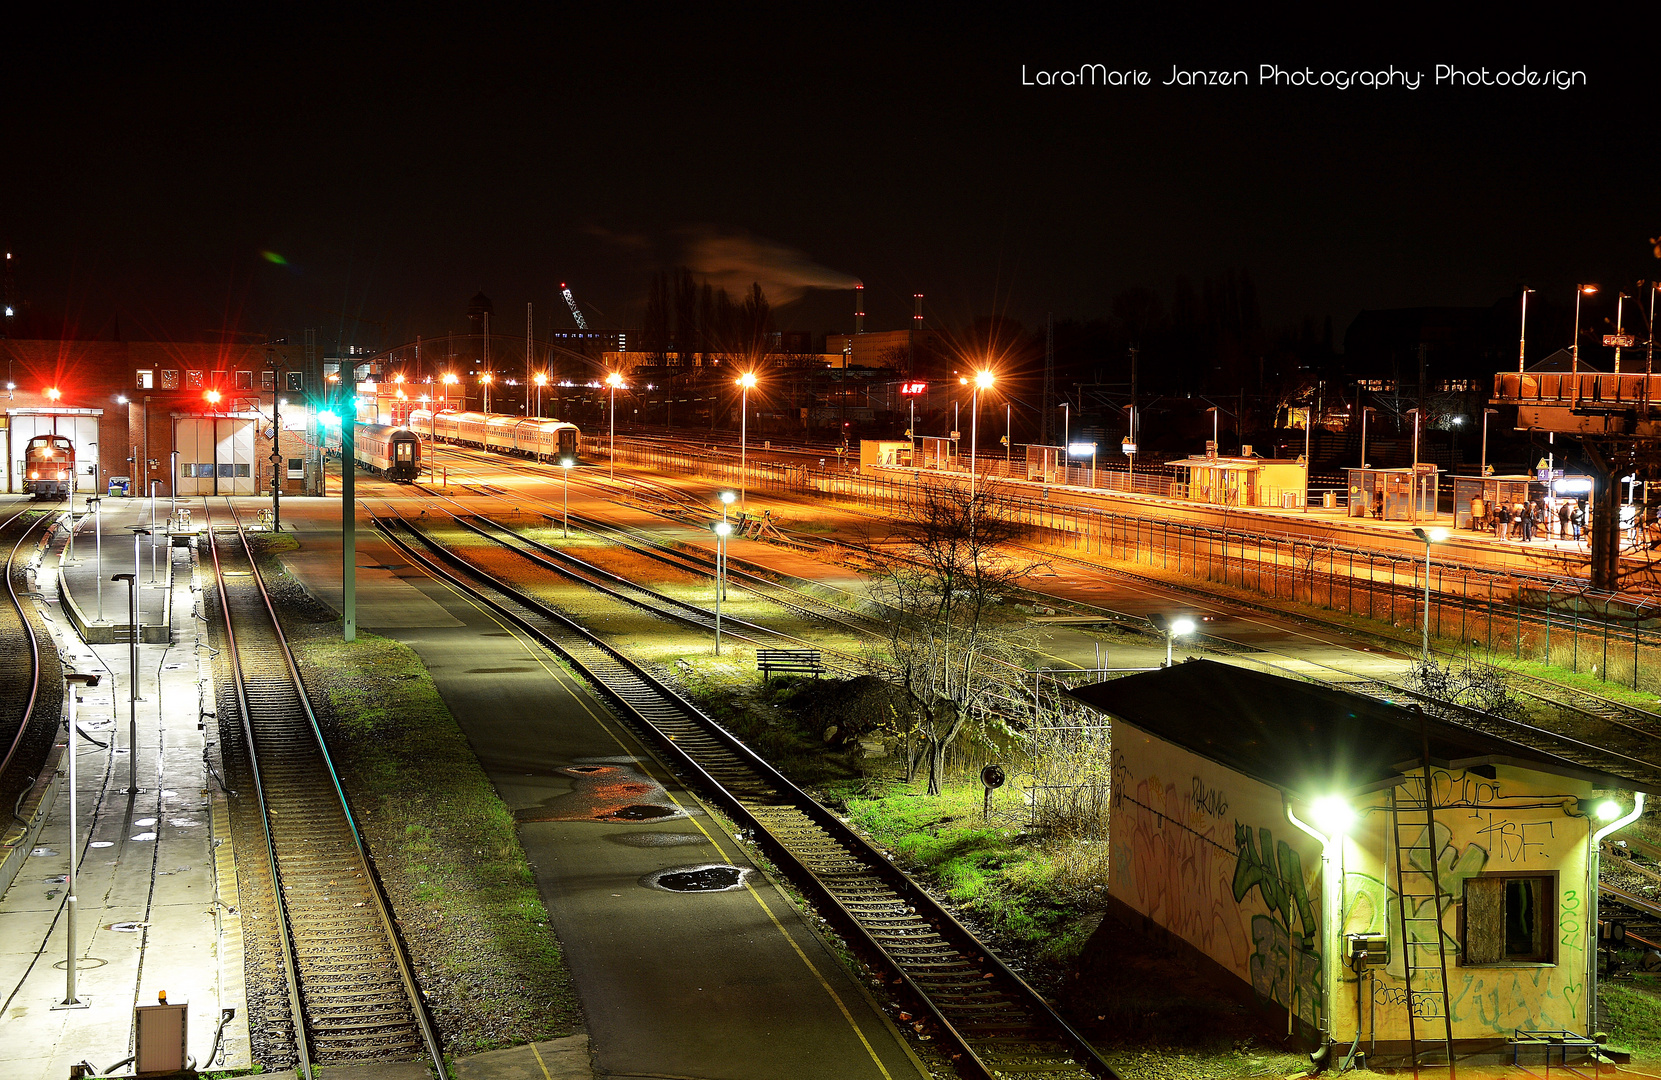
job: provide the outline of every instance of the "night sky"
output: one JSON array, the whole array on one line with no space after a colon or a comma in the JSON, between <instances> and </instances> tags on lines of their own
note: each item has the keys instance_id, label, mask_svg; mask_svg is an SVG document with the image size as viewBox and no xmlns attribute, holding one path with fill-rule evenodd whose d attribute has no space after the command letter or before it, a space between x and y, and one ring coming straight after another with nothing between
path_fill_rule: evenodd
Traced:
<instances>
[{"instance_id":1,"label":"night sky","mask_svg":"<svg viewBox=\"0 0 1661 1080\"><path fill-rule=\"evenodd\" d=\"M0 171L0 238L16 254L16 289L38 315L62 315L82 333L140 338L212 338L221 328L283 335L307 326L392 343L463 328L466 299L482 287L509 333L522 333L524 302L536 302L539 332L573 327L555 291L567 280L600 327L638 327L649 274L680 262L736 288L760 279L786 328L850 329L848 282L866 282L869 330L905 326L913 292L925 292L934 325L995 313L1026 322L1107 315L1115 292L1242 269L1254 278L1268 324L1331 316L1339 333L1359 309L1424 305L1487 305L1526 283L1567 303L1577 279L1619 286L1658 273L1647 239L1661 234L1651 74L1616 12L1595 33L1535 25L1514 38L1438 25L1334 27L1324 40L1260 25L1133 25L1111 14L1089 21L1042 6L954 7L949 15L899 14L888 8L746 9L595 6L600 15L554 10L529 19L455 4L398 17L243 17L146 9L122 23L14 23L5 48L5 166ZM1584 84L1565 89L1435 86L1436 68L1583 72ZM1407 71L1420 88L1261 86L1263 64L1301 72ZM1094 63L1148 73L1146 87L1023 87L1022 77ZM1246 86L1162 86L1173 67L1247 71Z\"/></svg>"}]
</instances>

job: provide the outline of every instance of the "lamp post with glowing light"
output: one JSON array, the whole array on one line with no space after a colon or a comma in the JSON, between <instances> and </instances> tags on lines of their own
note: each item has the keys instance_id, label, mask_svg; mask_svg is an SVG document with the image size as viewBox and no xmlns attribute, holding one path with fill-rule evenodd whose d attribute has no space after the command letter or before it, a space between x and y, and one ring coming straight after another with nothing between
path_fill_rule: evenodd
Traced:
<instances>
[{"instance_id":1,"label":"lamp post with glowing light","mask_svg":"<svg viewBox=\"0 0 1661 1080\"><path fill-rule=\"evenodd\" d=\"M533 379L534 384L536 388L536 417L540 420L542 417L542 392L548 381L548 376L544 373L537 373Z\"/></svg>"},{"instance_id":2,"label":"lamp post with glowing light","mask_svg":"<svg viewBox=\"0 0 1661 1080\"><path fill-rule=\"evenodd\" d=\"M115 581L126 581L129 588L129 633L130 639L129 694L129 785L123 794L135 795L141 792L136 783L136 762L138 757L136 738L136 719L139 625L139 618L136 597L137 572L130 574L116 574L111 579ZM140 530L135 533L135 568L136 572L138 538L145 530Z\"/></svg>"},{"instance_id":3,"label":"lamp post with glowing light","mask_svg":"<svg viewBox=\"0 0 1661 1080\"><path fill-rule=\"evenodd\" d=\"M1431 544L1444 541L1449 537L1449 530L1439 527L1426 528L1415 527L1412 532L1425 543L1425 572L1421 659L1429 660L1429 649L1428 645L1430 616L1431 590Z\"/></svg>"},{"instance_id":4,"label":"lamp post with glowing light","mask_svg":"<svg viewBox=\"0 0 1661 1080\"><path fill-rule=\"evenodd\" d=\"M1571 347L1571 367L1573 373L1578 374L1578 352L1581 300L1583 296L1596 294L1598 290L1597 284L1577 284L1574 324L1574 334ZM1578 397L1578 378L1577 381L1577 399Z\"/></svg>"},{"instance_id":5,"label":"lamp post with glowing light","mask_svg":"<svg viewBox=\"0 0 1661 1080\"><path fill-rule=\"evenodd\" d=\"M717 561L718 565L715 614L715 655L720 656L721 617L722 594L724 591L724 574L722 570L724 566L727 540L732 531L732 525L724 519L712 526L718 538Z\"/></svg>"},{"instance_id":6,"label":"lamp post with glowing light","mask_svg":"<svg viewBox=\"0 0 1661 1080\"><path fill-rule=\"evenodd\" d=\"M1156 620L1156 625L1162 625L1165 632L1167 647L1167 654L1164 665L1167 668L1173 667L1173 648L1175 637L1191 635L1196 630L1196 624L1191 618L1181 617L1167 621L1162 616Z\"/></svg>"},{"instance_id":7,"label":"lamp post with glowing light","mask_svg":"<svg viewBox=\"0 0 1661 1080\"><path fill-rule=\"evenodd\" d=\"M1490 473L1486 463L1486 446L1488 439L1488 417L1498 414L1498 410L1486 407L1483 411L1483 423L1479 475L1485 477Z\"/></svg>"},{"instance_id":8,"label":"lamp post with glowing light","mask_svg":"<svg viewBox=\"0 0 1661 1080\"><path fill-rule=\"evenodd\" d=\"M490 412L490 394L493 377L491 372L487 371L479 378L483 386L484 400L484 407L483 411L488 415Z\"/></svg>"},{"instance_id":9,"label":"lamp post with glowing light","mask_svg":"<svg viewBox=\"0 0 1661 1080\"><path fill-rule=\"evenodd\" d=\"M615 396L617 389L623 386L623 379L620 372L614 371L607 375L605 382L610 392L610 446L608 468L608 476L614 478L615 474Z\"/></svg>"},{"instance_id":10,"label":"lamp post with glowing light","mask_svg":"<svg viewBox=\"0 0 1661 1080\"><path fill-rule=\"evenodd\" d=\"M1375 406L1361 406L1362 429L1360 467L1364 469L1368 467L1367 454L1367 440L1368 414L1377 411Z\"/></svg>"},{"instance_id":11,"label":"lamp post with glowing light","mask_svg":"<svg viewBox=\"0 0 1661 1080\"><path fill-rule=\"evenodd\" d=\"M726 591L726 569L724 544L719 544L718 549L717 569L718 589L719 594L724 598ZM719 494L719 499L722 504L722 524L728 523L728 510L736 497L733 492L724 490Z\"/></svg>"},{"instance_id":12,"label":"lamp post with glowing light","mask_svg":"<svg viewBox=\"0 0 1661 1080\"><path fill-rule=\"evenodd\" d=\"M737 382L741 389L741 453L739 501L741 506L745 504L747 492L747 394L756 384L756 375L752 372L747 372L738 377Z\"/></svg>"},{"instance_id":13,"label":"lamp post with glowing light","mask_svg":"<svg viewBox=\"0 0 1661 1080\"><path fill-rule=\"evenodd\" d=\"M970 461L971 483L971 498L974 495L978 471L976 462L978 431L978 400L981 390L991 388L995 378L993 371L983 369L976 373L973 380L974 390L972 394L971 417L971 450Z\"/></svg>"},{"instance_id":14,"label":"lamp post with glowing light","mask_svg":"<svg viewBox=\"0 0 1661 1080\"><path fill-rule=\"evenodd\" d=\"M570 471L575 463L571 457L564 457L560 462L562 468L563 486L563 516L562 537L569 539L569 481Z\"/></svg>"},{"instance_id":15,"label":"lamp post with glowing light","mask_svg":"<svg viewBox=\"0 0 1661 1080\"><path fill-rule=\"evenodd\" d=\"M1524 287L1522 291L1521 306L1521 316L1519 346L1519 374L1523 373L1524 369L1526 346L1526 324L1527 302L1528 295L1535 291L1531 288Z\"/></svg>"},{"instance_id":16,"label":"lamp post with glowing light","mask_svg":"<svg viewBox=\"0 0 1661 1080\"><path fill-rule=\"evenodd\" d=\"M67 701L67 734L65 754L68 760L69 818L69 859L66 886L65 926L67 940L65 997L57 1008L83 1008L88 1006L77 999L76 972L78 962L76 941L78 859L77 854L78 832L78 803L76 757L77 720L76 715L77 695L83 687L96 687L101 676L70 671L65 673Z\"/></svg>"}]
</instances>

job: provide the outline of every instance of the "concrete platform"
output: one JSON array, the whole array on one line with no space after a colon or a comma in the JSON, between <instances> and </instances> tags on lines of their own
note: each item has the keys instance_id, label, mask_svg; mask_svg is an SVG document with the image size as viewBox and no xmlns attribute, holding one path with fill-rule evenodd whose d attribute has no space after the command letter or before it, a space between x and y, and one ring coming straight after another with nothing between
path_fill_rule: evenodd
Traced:
<instances>
[{"instance_id":1,"label":"concrete platform","mask_svg":"<svg viewBox=\"0 0 1661 1080\"><path fill-rule=\"evenodd\" d=\"M56 1008L66 996L66 876L69 866L67 757L62 761L60 785L27 864L0 902L0 1075L21 1080L61 1080L75 1061L90 1060L101 1072L131 1055L133 1006L152 1003L163 990L172 1002L188 1001L189 1050L200 1060L207 1056L223 1007L237 1010L212 1067L233 1068L249 1065L240 940L233 875L223 873L231 857L228 830L215 810L217 789L203 765L204 735L197 722L212 706L201 621L193 617L190 551L158 547L156 588L139 589L146 620L175 626L173 641L138 646L138 702L130 708L128 644L88 646L73 633L56 600L59 558L49 554L40 580L67 668L101 674L100 685L82 692L77 718L82 737L76 740L79 872L76 964L80 1008ZM105 615L126 615L126 586L107 579L133 569L132 540L123 526L147 518L148 502L112 500L103 515L102 564L86 518L63 583L84 609L96 611L95 582L105 579ZM149 577L149 552L141 558L141 584ZM129 774L135 773L139 791L128 794ZM170 571L180 587L165 588ZM137 718L136 753L131 720Z\"/></svg>"}]
</instances>

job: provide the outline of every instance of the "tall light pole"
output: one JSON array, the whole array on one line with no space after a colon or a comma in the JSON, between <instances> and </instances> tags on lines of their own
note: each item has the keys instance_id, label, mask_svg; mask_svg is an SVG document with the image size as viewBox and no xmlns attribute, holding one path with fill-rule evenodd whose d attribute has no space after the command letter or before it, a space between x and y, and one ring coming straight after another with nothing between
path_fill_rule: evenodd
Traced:
<instances>
[{"instance_id":1,"label":"tall light pole","mask_svg":"<svg viewBox=\"0 0 1661 1080\"><path fill-rule=\"evenodd\" d=\"M1431 544L1446 540L1449 534L1447 529L1439 527L1425 528L1415 527L1412 532L1425 542L1425 569L1424 600L1421 659L1428 660L1429 656L1428 644L1430 611Z\"/></svg>"},{"instance_id":2,"label":"tall light pole","mask_svg":"<svg viewBox=\"0 0 1661 1080\"><path fill-rule=\"evenodd\" d=\"M1522 291L1521 318L1519 345L1519 374L1523 373L1524 369L1526 345L1526 324L1527 302L1528 297L1534 290L1525 286Z\"/></svg>"},{"instance_id":3,"label":"tall light pole","mask_svg":"<svg viewBox=\"0 0 1661 1080\"><path fill-rule=\"evenodd\" d=\"M1361 406L1362 422L1362 435L1361 444L1360 467L1364 469L1368 468L1367 451L1367 440L1368 414L1376 411L1376 407L1368 406Z\"/></svg>"},{"instance_id":4,"label":"tall light pole","mask_svg":"<svg viewBox=\"0 0 1661 1080\"><path fill-rule=\"evenodd\" d=\"M567 457L561 459L563 483L563 518L562 537L569 539L569 481L570 471L574 464L573 459Z\"/></svg>"},{"instance_id":5,"label":"tall light pole","mask_svg":"<svg viewBox=\"0 0 1661 1080\"><path fill-rule=\"evenodd\" d=\"M738 377L737 382L741 389L741 453L739 502L741 506L745 504L747 493L747 396L749 390L756 385L756 375L752 372L747 372ZM717 634L717 653L719 642Z\"/></svg>"},{"instance_id":6,"label":"tall light pole","mask_svg":"<svg viewBox=\"0 0 1661 1080\"><path fill-rule=\"evenodd\" d=\"M623 385L623 379L620 372L614 371L607 375L605 382L610 392L610 436L609 467L608 478L614 478L615 474L615 396L617 389Z\"/></svg>"},{"instance_id":7,"label":"tall light pole","mask_svg":"<svg viewBox=\"0 0 1661 1080\"><path fill-rule=\"evenodd\" d=\"M724 574L722 570L725 564L725 556L727 539L732 530L731 524L724 519L713 526L718 538L718 558L715 618L715 655L720 655L721 616L722 593L724 590Z\"/></svg>"},{"instance_id":8,"label":"tall light pole","mask_svg":"<svg viewBox=\"0 0 1661 1080\"><path fill-rule=\"evenodd\" d=\"M1572 363L1572 372L1578 375L1578 349L1579 335L1578 330L1580 319L1581 300L1583 296L1596 294L1598 290L1597 284L1577 284L1573 338L1571 347Z\"/></svg>"},{"instance_id":9,"label":"tall light pole","mask_svg":"<svg viewBox=\"0 0 1661 1080\"><path fill-rule=\"evenodd\" d=\"M1214 426L1213 444L1216 451L1220 456L1220 407L1213 406L1205 410L1213 414Z\"/></svg>"},{"instance_id":10,"label":"tall light pole","mask_svg":"<svg viewBox=\"0 0 1661 1080\"><path fill-rule=\"evenodd\" d=\"M1417 521L1419 517L1419 513L1421 497L1420 492L1419 467L1420 432L1421 409L1415 408L1407 411L1414 417L1413 440L1412 484L1411 493L1411 515L1410 520Z\"/></svg>"},{"instance_id":11,"label":"tall light pole","mask_svg":"<svg viewBox=\"0 0 1661 1080\"><path fill-rule=\"evenodd\" d=\"M1305 473L1305 489L1303 507L1305 513L1309 512L1310 495L1312 490L1312 432L1314 407L1309 405L1306 409L1306 449L1304 457Z\"/></svg>"},{"instance_id":12,"label":"tall light pole","mask_svg":"<svg viewBox=\"0 0 1661 1080\"><path fill-rule=\"evenodd\" d=\"M76 751L77 721L76 717L77 695L82 687L96 687L99 681L99 675L70 671L65 673L67 701L67 736L65 752L68 762L69 810L69 862L65 913L67 946L66 957L66 983L65 998L56 1008L85 1008L86 1004L78 1000L76 983L77 967L76 925L78 910L77 884L78 876L78 805Z\"/></svg>"},{"instance_id":13,"label":"tall light pole","mask_svg":"<svg viewBox=\"0 0 1661 1080\"><path fill-rule=\"evenodd\" d=\"M1617 299L1617 318L1616 335L1617 342L1623 334L1623 311L1624 299L1629 298L1624 292L1618 292ZM1617 343L1614 353L1614 362L1613 370L1617 375L1620 371L1621 348Z\"/></svg>"},{"instance_id":14,"label":"tall light pole","mask_svg":"<svg viewBox=\"0 0 1661 1080\"><path fill-rule=\"evenodd\" d=\"M156 500L156 491L159 481L150 480L150 519L149 526L151 530L151 535L149 545L152 554L149 580L146 584L154 584L156 580L156 544L154 539L156 528L155 518Z\"/></svg>"},{"instance_id":15,"label":"tall light pole","mask_svg":"<svg viewBox=\"0 0 1661 1080\"><path fill-rule=\"evenodd\" d=\"M536 418L542 419L542 392L548 381L547 373L537 373L534 377L533 381L536 388Z\"/></svg>"},{"instance_id":16,"label":"tall light pole","mask_svg":"<svg viewBox=\"0 0 1661 1080\"><path fill-rule=\"evenodd\" d=\"M724 598L726 590L725 548L723 544L718 543L717 575L720 595ZM719 496L722 507L722 524L728 523L728 510L736 497L732 491L722 491Z\"/></svg>"},{"instance_id":17,"label":"tall light pole","mask_svg":"<svg viewBox=\"0 0 1661 1080\"><path fill-rule=\"evenodd\" d=\"M129 784L122 794L135 795L141 792L136 781L136 763L138 755L136 737L136 708L138 683L137 679L138 661L139 620L136 597L136 574L115 574L111 580L128 582L129 592L130 666L129 671Z\"/></svg>"},{"instance_id":18,"label":"tall light pole","mask_svg":"<svg viewBox=\"0 0 1661 1080\"><path fill-rule=\"evenodd\" d=\"M101 508L102 496L91 496L88 500L89 507L93 510L95 521L95 567L97 571L95 575L97 599L97 622L102 623L104 619L102 600L101 545Z\"/></svg>"},{"instance_id":19,"label":"tall light pole","mask_svg":"<svg viewBox=\"0 0 1661 1080\"><path fill-rule=\"evenodd\" d=\"M1486 464L1486 447L1488 436L1488 417L1498 414L1498 410L1486 407L1483 411L1483 426L1479 476L1485 477L1490 473Z\"/></svg>"},{"instance_id":20,"label":"tall light pole","mask_svg":"<svg viewBox=\"0 0 1661 1080\"><path fill-rule=\"evenodd\" d=\"M453 372L446 372L441 379L443 406L447 409L448 388L459 381L459 377ZM433 421L433 447L434 451L432 466L434 480L436 484L437 472L436 414L435 410Z\"/></svg>"},{"instance_id":21,"label":"tall light pole","mask_svg":"<svg viewBox=\"0 0 1661 1080\"><path fill-rule=\"evenodd\" d=\"M484 406L484 412L488 415L490 412L490 393L493 377L491 372L485 371L480 378L483 386Z\"/></svg>"},{"instance_id":22,"label":"tall light pole","mask_svg":"<svg viewBox=\"0 0 1661 1080\"><path fill-rule=\"evenodd\" d=\"M975 374L973 381L974 390L972 394L971 417L971 450L970 461L971 483L971 498L975 492L977 478L978 402L980 392L991 387L994 381L994 374L990 370L982 369Z\"/></svg>"}]
</instances>

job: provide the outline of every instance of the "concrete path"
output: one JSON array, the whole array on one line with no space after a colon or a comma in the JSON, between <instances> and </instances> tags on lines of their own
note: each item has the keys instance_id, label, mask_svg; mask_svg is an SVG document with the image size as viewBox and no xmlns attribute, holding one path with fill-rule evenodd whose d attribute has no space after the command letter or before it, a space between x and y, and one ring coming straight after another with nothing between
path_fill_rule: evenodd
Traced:
<instances>
[{"instance_id":1,"label":"concrete path","mask_svg":"<svg viewBox=\"0 0 1661 1080\"><path fill-rule=\"evenodd\" d=\"M358 596L360 625L382 627L417 650L497 789L520 821L520 834L577 985L598 1071L612 1077L720 1077L732 1080L852 1080L926 1075L893 1028L791 903L758 872L735 839L557 660L489 613L428 578L363 531L358 567L393 566L378 593ZM340 534L328 507L289 510L285 511L311 561L284 559L291 571L339 564ZM657 872L712 863L732 864L745 870L743 885L726 892L674 893L649 883ZM397 623L398 613L419 609L424 599L449 615L414 626ZM331 586L326 577L307 579L316 596L328 599ZM377 490L360 479L360 493Z\"/></svg>"},{"instance_id":2,"label":"concrete path","mask_svg":"<svg viewBox=\"0 0 1661 1080\"><path fill-rule=\"evenodd\" d=\"M201 622L193 616L190 552L161 546L157 550L159 583L176 574L178 589L143 589L143 605L153 613L170 597L175 630L173 643L138 647L138 701L130 714L129 649L126 644L87 647L69 630L56 601L57 557L48 556L41 581L67 667L101 675L100 685L82 692L77 719L83 737L76 741L78 828L77 1008L58 1008L66 992L66 885L69 862L69 784L63 783L30 860L0 903L0 1074L11 1080L61 1080L74 1062L89 1060L101 1071L132 1055L133 1006L154 1003L162 990L173 1003L188 1002L188 1048L205 1067L222 1009L236 1010L212 1066L232 1069L250 1064L232 856L221 794L203 766L204 738L197 719L212 708ZM103 566L97 565L91 519L85 520L65 579L86 611L96 611L95 581L134 569L130 535L124 527L147 517L148 502L113 500L103 513ZM127 614L125 585L105 591L106 614ZM136 774L138 793L126 794L130 771ZM141 582L149 577L148 552L143 553ZM137 753L133 753L131 718L137 721Z\"/></svg>"}]
</instances>

